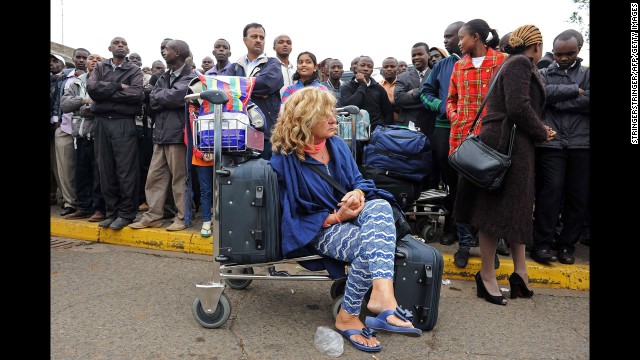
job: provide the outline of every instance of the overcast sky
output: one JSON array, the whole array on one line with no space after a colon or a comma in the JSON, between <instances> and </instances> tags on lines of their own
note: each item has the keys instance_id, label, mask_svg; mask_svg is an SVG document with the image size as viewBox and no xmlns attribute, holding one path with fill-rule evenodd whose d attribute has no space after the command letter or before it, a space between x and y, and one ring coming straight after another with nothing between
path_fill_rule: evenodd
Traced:
<instances>
[{"instance_id":1,"label":"overcast sky","mask_svg":"<svg viewBox=\"0 0 640 360\"><path fill-rule=\"evenodd\" d=\"M430 46L443 47L443 32L450 23L457 21L467 21L478 18L484 19L501 36L524 24L534 24L541 29L544 41L544 51L551 51L553 38L568 28L580 29L568 21L572 13L578 7L570 0L483 0L410 0L381 2L382 6L374 6L368 2L348 0L292 1L265 1L249 0L217 2L213 1L191 0L186 2L176 1L111 0L105 3L88 2L84 0L51 0L51 40L74 48L83 47L106 58L113 57L108 51L109 42L117 35L125 38L131 51L141 54L143 66L150 66L154 60L161 60L160 43L165 38L181 39L188 43L199 68L203 57L210 56L216 39L225 38L230 42L232 55L229 60L234 61L247 52L242 40L242 31L245 25L252 22L261 23L266 30L265 53L274 57L273 41L277 35L286 34L291 37L293 50L289 59L294 62L300 52L309 51L315 54L319 61L327 57L339 58L348 70L350 60L359 55L370 55L376 67L380 66L383 59L389 56L411 63L410 49L417 42L425 42ZM585 43L579 56L589 63L589 44ZM244 8L247 14L235 15L230 12Z\"/></svg>"}]
</instances>

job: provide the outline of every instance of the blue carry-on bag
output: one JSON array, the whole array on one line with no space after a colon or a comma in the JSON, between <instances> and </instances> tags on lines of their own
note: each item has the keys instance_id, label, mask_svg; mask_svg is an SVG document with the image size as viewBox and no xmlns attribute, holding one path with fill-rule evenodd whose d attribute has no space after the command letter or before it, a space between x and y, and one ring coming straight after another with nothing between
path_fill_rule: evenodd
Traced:
<instances>
[{"instance_id":1,"label":"blue carry-on bag","mask_svg":"<svg viewBox=\"0 0 640 360\"><path fill-rule=\"evenodd\" d=\"M394 125L378 125L372 133L369 143L364 147L363 156L363 165L372 166L376 168L391 171L390 176L405 180L416 182L421 182L431 172L432 160L430 141L422 132L411 130L406 127Z\"/></svg>"}]
</instances>

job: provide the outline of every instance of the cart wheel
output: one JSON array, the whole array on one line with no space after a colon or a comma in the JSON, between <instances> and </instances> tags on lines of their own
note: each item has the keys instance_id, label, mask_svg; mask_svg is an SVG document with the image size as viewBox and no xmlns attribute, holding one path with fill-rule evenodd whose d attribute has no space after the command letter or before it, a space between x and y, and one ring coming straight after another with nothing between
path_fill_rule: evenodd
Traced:
<instances>
[{"instance_id":1,"label":"cart wheel","mask_svg":"<svg viewBox=\"0 0 640 360\"><path fill-rule=\"evenodd\" d=\"M334 300L345 292L345 288L346 278L340 278L333 281L330 292L332 300L333 299Z\"/></svg>"},{"instance_id":2,"label":"cart wheel","mask_svg":"<svg viewBox=\"0 0 640 360\"><path fill-rule=\"evenodd\" d=\"M225 279L225 283L230 287L233 289L237 290L241 290L246 288L251 284L252 280L227 279ZM237 270L234 271L232 270L225 271L228 273L241 274L254 274L254 272L253 268L245 268L241 271Z\"/></svg>"},{"instance_id":3,"label":"cart wheel","mask_svg":"<svg viewBox=\"0 0 640 360\"><path fill-rule=\"evenodd\" d=\"M332 307L332 313L334 318L336 318L341 308L341 303L344 297L344 294L340 294L337 298L334 299L334 303Z\"/></svg>"},{"instance_id":4,"label":"cart wheel","mask_svg":"<svg viewBox=\"0 0 640 360\"><path fill-rule=\"evenodd\" d=\"M213 329L224 325L227 321L231 312L231 306L224 292L220 297L219 301L215 310L212 314L207 314L203 308L199 298L195 297L192 307L192 312L197 322L203 327Z\"/></svg>"},{"instance_id":5,"label":"cart wheel","mask_svg":"<svg viewBox=\"0 0 640 360\"><path fill-rule=\"evenodd\" d=\"M433 242L436 236L436 230L434 226L432 225L426 225L423 229L421 233L422 237L428 242Z\"/></svg>"}]
</instances>

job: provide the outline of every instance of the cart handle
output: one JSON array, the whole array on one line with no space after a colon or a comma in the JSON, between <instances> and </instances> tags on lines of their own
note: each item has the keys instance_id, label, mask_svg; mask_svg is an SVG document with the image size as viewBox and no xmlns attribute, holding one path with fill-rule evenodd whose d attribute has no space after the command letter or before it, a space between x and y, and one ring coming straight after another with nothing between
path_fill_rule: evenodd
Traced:
<instances>
[{"instance_id":1,"label":"cart handle","mask_svg":"<svg viewBox=\"0 0 640 360\"><path fill-rule=\"evenodd\" d=\"M337 108L336 111L338 113L345 112L354 115L359 113L360 111L358 107L354 105L350 105L339 108Z\"/></svg>"},{"instance_id":2,"label":"cart handle","mask_svg":"<svg viewBox=\"0 0 640 360\"><path fill-rule=\"evenodd\" d=\"M203 99L213 104L223 104L227 103L229 99L227 95L224 91L216 89L212 89L210 90L206 90L200 93L186 95L184 98L185 102L189 102L195 100Z\"/></svg>"}]
</instances>

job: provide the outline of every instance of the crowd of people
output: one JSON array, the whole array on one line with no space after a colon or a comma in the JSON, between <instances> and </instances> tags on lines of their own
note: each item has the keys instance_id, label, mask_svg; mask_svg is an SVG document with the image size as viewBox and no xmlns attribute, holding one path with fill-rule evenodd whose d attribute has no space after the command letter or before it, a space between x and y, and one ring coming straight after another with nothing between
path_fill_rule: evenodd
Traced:
<instances>
[{"instance_id":1,"label":"crowd of people","mask_svg":"<svg viewBox=\"0 0 640 360\"><path fill-rule=\"evenodd\" d=\"M414 127L431 139L433 163L424 186L448 189L444 202L447 213L439 243L446 245L459 244L453 260L457 267L467 267L471 247L480 245L482 268L476 275L477 295L500 306L507 303L496 282L497 253L513 256L514 272L509 278L512 298L531 297L525 259L527 247L533 261L573 264L575 247L580 238L588 245L590 68L583 66L579 55L584 40L579 32L569 29L553 38L553 52L544 54L541 31L534 25L524 25L501 37L484 19L452 22L444 31L444 48L432 47L420 41L407 50L414 68L392 56L382 60L380 82L374 78L374 60L366 55L358 56L349 63L353 78L343 83L343 61L329 57L319 62L313 52L303 51L290 60L294 42L288 34L273 38L274 57L266 55L266 30L258 22L245 25L242 35L247 52L232 62L229 41L216 39L211 56L203 57L199 73L256 78L251 100L264 114L264 159L270 160L279 177L283 212L283 248L293 251L309 245L327 257L351 264L344 303L335 324L343 336L363 351L380 351L375 332L357 320L365 290L373 287L369 309L383 315L384 330L408 333L414 331L392 296L394 227L389 203L393 196L362 176L344 141L334 138L336 131L335 106L355 105L369 113L372 132L377 126L393 124ZM161 59L144 68L140 54L130 52L126 39L116 36L109 45L109 56L102 56L80 47L73 52L73 68L67 68L61 55L50 54L51 202L60 204L64 219L85 219L109 229L161 227L164 219L173 219L166 231L180 231L189 226L195 212L202 212L201 236L211 236L212 158L194 149L184 137L191 121L183 99L197 74L188 42L166 38L160 42ZM511 167L500 190L489 192L474 186L449 166L448 157L471 131L479 135L485 143L506 153L511 126L516 125ZM317 164L349 191L338 199L330 186L302 163ZM485 97L488 102L475 129L470 127ZM496 88L486 96L491 83Z\"/></svg>"}]
</instances>

